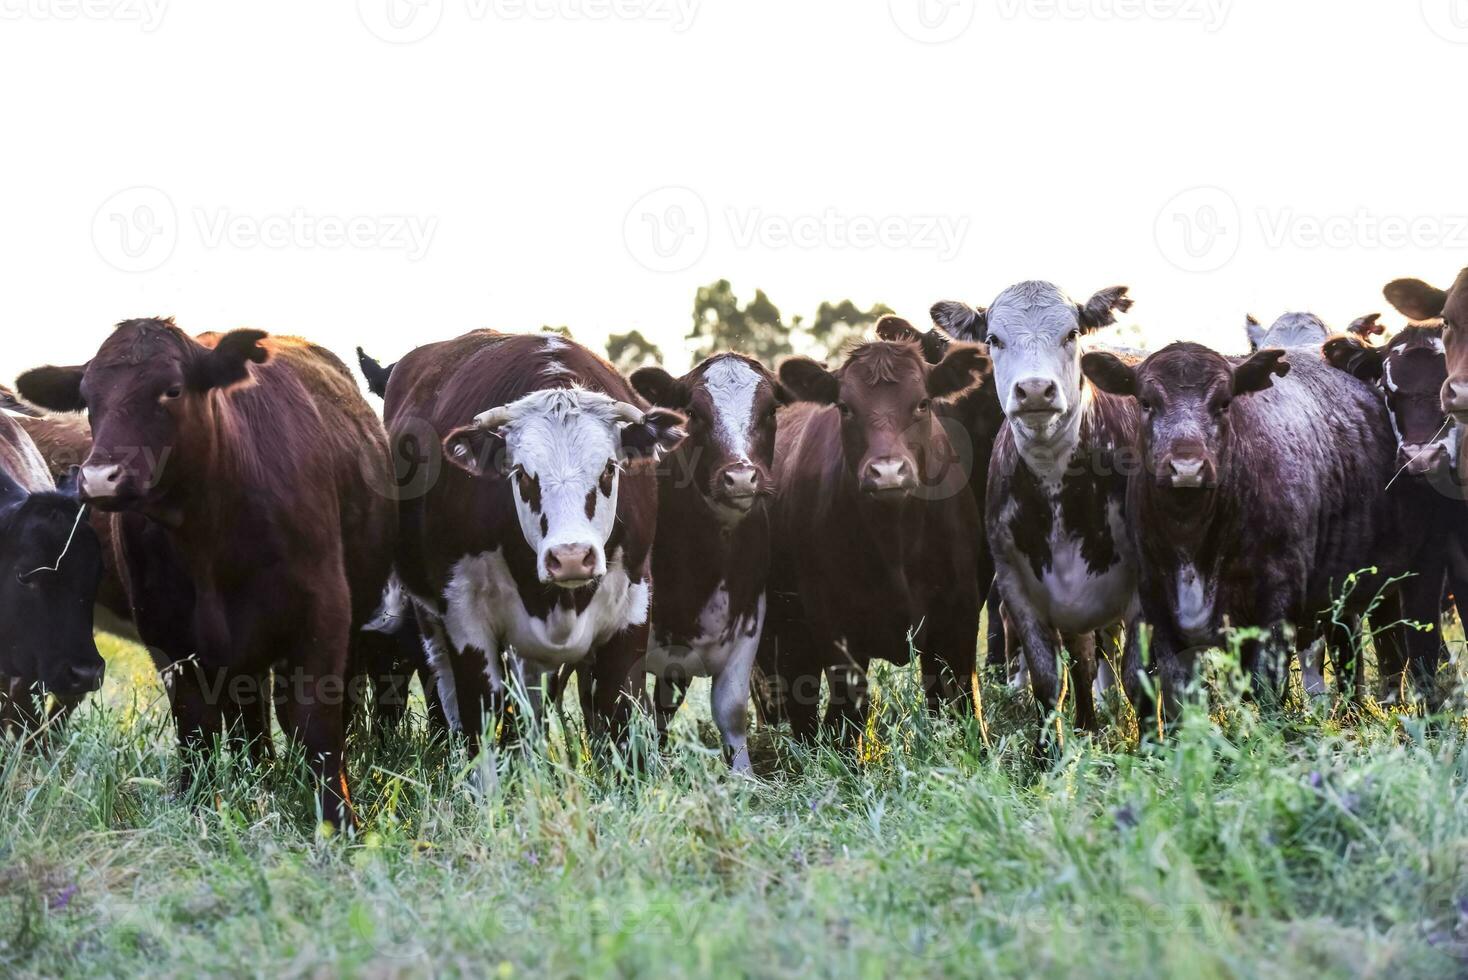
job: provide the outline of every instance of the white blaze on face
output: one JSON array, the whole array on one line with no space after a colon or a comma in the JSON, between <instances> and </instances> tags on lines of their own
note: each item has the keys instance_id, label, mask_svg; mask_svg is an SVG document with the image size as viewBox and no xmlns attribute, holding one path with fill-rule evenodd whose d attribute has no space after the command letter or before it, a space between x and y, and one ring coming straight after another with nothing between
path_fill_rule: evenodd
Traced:
<instances>
[{"instance_id":1,"label":"white blaze on face","mask_svg":"<svg viewBox=\"0 0 1468 980\"><path fill-rule=\"evenodd\" d=\"M721 441L731 457L745 462L749 461L749 445L754 403L762 379L748 364L736 357L723 357L711 364L704 373L703 382L711 397L715 421Z\"/></svg>"},{"instance_id":2,"label":"white blaze on face","mask_svg":"<svg viewBox=\"0 0 1468 980\"><path fill-rule=\"evenodd\" d=\"M1009 287L994 302L987 314L987 333L998 342L991 343L989 350L1002 407L1007 416L1014 416L1019 407L1016 392L1017 383L1034 381L1054 384L1059 392L1058 406L1062 414L1079 404L1083 378L1080 367L1081 351L1076 334L1080 325L1076 306L1052 284L1029 282Z\"/></svg>"},{"instance_id":3,"label":"white blaze on face","mask_svg":"<svg viewBox=\"0 0 1468 980\"><path fill-rule=\"evenodd\" d=\"M603 394L568 387L535 392L506 407L511 420L498 429L506 443L508 462L539 488L527 493L518 475L510 476L517 513L525 539L536 552L538 572L543 580L547 577L546 558L552 548L565 545L590 545L595 556L597 577L606 573L605 545L614 526L620 478L621 420L615 400Z\"/></svg>"}]
</instances>

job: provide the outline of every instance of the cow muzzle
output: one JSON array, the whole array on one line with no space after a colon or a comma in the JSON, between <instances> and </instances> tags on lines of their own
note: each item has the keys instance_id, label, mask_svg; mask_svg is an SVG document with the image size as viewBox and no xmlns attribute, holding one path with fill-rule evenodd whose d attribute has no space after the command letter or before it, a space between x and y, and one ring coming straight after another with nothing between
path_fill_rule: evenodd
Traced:
<instances>
[{"instance_id":1,"label":"cow muzzle","mask_svg":"<svg viewBox=\"0 0 1468 980\"><path fill-rule=\"evenodd\" d=\"M911 493L917 486L915 467L910 459L903 457L884 457L868 461L862 468L859 487L866 495L880 500L899 499Z\"/></svg>"},{"instance_id":2,"label":"cow muzzle","mask_svg":"<svg viewBox=\"0 0 1468 980\"><path fill-rule=\"evenodd\" d=\"M1425 476L1448 468L1449 460L1447 447L1441 442L1424 444L1403 443L1399 449L1397 464L1400 469L1413 476Z\"/></svg>"},{"instance_id":3,"label":"cow muzzle","mask_svg":"<svg viewBox=\"0 0 1468 980\"><path fill-rule=\"evenodd\" d=\"M1215 475L1212 465L1206 457L1190 455L1175 455L1168 458L1162 475L1167 485L1173 488L1186 489L1204 488L1215 483Z\"/></svg>"},{"instance_id":4,"label":"cow muzzle","mask_svg":"<svg viewBox=\"0 0 1468 980\"><path fill-rule=\"evenodd\" d=\"M741 512L747 512L753 507L761 487L760 471L754 466L749 464L734 464L723 469L715 479L714 496L718 503Z\"/></svg>"},{"instance_id":5,"label":"cow muzzle","mask_svg":"<svg viewBox=\"0 0 1468 980\"><path fill-rule=\"evenodd\" d=\"M1028 378L1016 382L1012 393L1010 414L1021 416L1048 417L1062 413L1066 407L1057 383L1053 379L1037 378Z\"/></svg>"},{"instance_id":6,"label":"cow muzzle","mask_svg":"<svg viewBox=\"0 0 1468 980\"><path fill-rule=\"evenodd\" d=\"M86 502L104 507L117 501L125 495L124 486L126 482L123 468L120 464L88 462L81 470L80 479L81 496Z\"/></svg>"},{"instance_id":7,"label":"cow muzzle","mask_svg":"<svg viewBox=\"0 0 1468 980\"><path fill-rule=\"evenodd\" d=\"M543 555L543 582L563 588L574 589L587 585L599 578L602 573L599 549L593 545L584 543L575 543L552 546Z\"/></svg>"},{"instance_id":8,"label":"cow muzzle","mask_svg":"<svg viewBox=\"0 0 1468 980\"><path fill-rule=\"evenodd\" d=\"M98 656L94 663L68 665L62 668L58 675L47 680L44 685L47 691L62 699L80 698L101 688L105 673L105 662Z\"/></svg>"},{"instance_id":9,"label":"cow muzzle","mask_svg":"<svg viewBox=\"0 0 1468 980\"><path fill-rule=\"evenodd\" d=\"M1452 376L1444 383L1441 395L1442 407L1445 413L1453 416L1454 420L1460 423L1468 423L1468 376Z\"/></svg>"}]
</instances>

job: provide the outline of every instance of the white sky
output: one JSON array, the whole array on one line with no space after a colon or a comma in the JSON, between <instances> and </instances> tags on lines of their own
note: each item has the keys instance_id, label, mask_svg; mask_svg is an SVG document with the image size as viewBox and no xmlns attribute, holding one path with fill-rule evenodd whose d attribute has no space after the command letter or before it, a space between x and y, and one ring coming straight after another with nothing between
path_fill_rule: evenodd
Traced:
<instances>
[{"instance_id":1,"label":"white sky","mask_svg":"<svg viewBox=\"0 0 1468 980\"><path fill-rule=\"evenodd\" d=\"M1154 342L1182 336L1237 350L1246 311L1268 321L1287 309L1311 309L1336 326L1383 307L1380 285L1401 274L1447 283L1468 258L1462 115L1468 0L479 0L256 0L248 5L152 0L0 0L0 130L5 146L0 253L4 380L37 363L85 360L117 319L171 313L191 332L247 325L310 336L347 356L358 342L385 359L476 326L521 330L562 323L596 347L610 330L642 329L680 366L695 287L726 276L745 299L763 287L787 315L812 313L822 299L882 300L920 324L940 297L985 302L1023 278L1051 278L1080 299L1106 284L1128 283L1137 302L1129 318ZM349 222L355 242L333 241Z\"/></svg>"}]
</instances>

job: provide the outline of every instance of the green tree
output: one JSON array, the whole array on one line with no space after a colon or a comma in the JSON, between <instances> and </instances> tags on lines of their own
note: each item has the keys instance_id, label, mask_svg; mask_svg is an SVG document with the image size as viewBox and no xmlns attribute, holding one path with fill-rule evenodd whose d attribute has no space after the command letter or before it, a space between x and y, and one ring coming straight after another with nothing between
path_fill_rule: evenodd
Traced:
<instances>
[{"instance_id":1,"label":"green tree","mask_svg":"<svg viewBox=\"0 0 1468 980\"><path fill-rule=\"evenodd\" d=\"M810 339L815 347L831 359L837 357L850 342L871 338L871 329L880 317L895 312L883 303L875 303L870 309L863 311L847 298L837 303L827 302L821 303L813 320L807 325L803 318L795 317L791 328L796 332L804 332Z\"/></svg>"},{"instance_id":2,"label":"green tree","mask_svg":"<svg viewBox=\"0 0 1468 980\"><path fill-rule=\"evenodd\" d=\"M556 334L569 340L574 340L569 327L565 325L556 326L548 325L544 325L540 328L542 333Z\"/></svg>"},{"instance_id":3,"label":"green tree","mask_svg":"<svg viewBox=\"0 0 1468 980\"><path fill-rule=\"evenodd\" d=\"M662 363L662 353L658 346L647 339L636 329L629 332L609 335L606 345L607 358L620 371L625 374L650 363Z\"/></svg>"},{"instance_id":4,"label":"green tree","mask_svg":"<svg viewBox=\"0 0 1468 980\"><path fill-rule=\"evenodd\" d=\"M693 326L686 339L693 342L692 356L696 362L719 350L731 350L752 356L766 363L772 363L793 351L790 339L790 327L784 323L779 310L762 290L757 290L753 299L742 307L728 280L722 279L697 291L693 311Z\"/></svg>"}]
</instances>

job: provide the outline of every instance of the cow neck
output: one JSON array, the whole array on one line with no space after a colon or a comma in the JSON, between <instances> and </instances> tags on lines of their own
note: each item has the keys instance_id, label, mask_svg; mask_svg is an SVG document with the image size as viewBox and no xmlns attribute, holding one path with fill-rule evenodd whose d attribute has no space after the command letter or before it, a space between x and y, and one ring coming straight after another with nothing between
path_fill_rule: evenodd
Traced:
<instances>
[{"instance_id":1,"label":"cow neck","mask_svg":"<svg viewBox=\"0 0 1468 980\"><path fill-rule=\"evenodd\" d=\"M1052 490L1058 489L1082 442L1084 424L1094 409L1094 396L1089 384L1083 384L1077 398L1073 400L1072 406L1051 425L1042 430L1036 430L1011 416L1008 421L1017 451L1023 461L1043 485Z\"/></svg>"},{"instance_id":2,"label":"cow neck","mask_svg":"<svg viewBox=\"0 0 1468 980\"><path fill-rule=\"evenodd\" d=\"M264 489L252 476L246 460L246 425L224 392L214 391L209 394L205 413L187 447L178 452L178 465L183 469L174 480L175 489L167 500L168 519L161 520L180 538L190 543L189 553L210 553L220 546L222 529L247 523Z\"/></svg>"},{"instance_id":3,"label":"cow neck","mask_svg":"<svg viewBox=\"0 0 1468 980\"><path fill-rule=\"evenodd\" d=\"M1238 509L1227 504L1232 499L1226 475L1218 487L1181 490L1157 487L1146 472L1136 476L1140 490L1137 527L1147 529L1140 535L1145 556L1163 567L1174 568L1187 563L1210 575L1215 572L1222 555L1222 542L1236 540L1241 531L1235 519Z\"/></svg>"}]
</instances>

